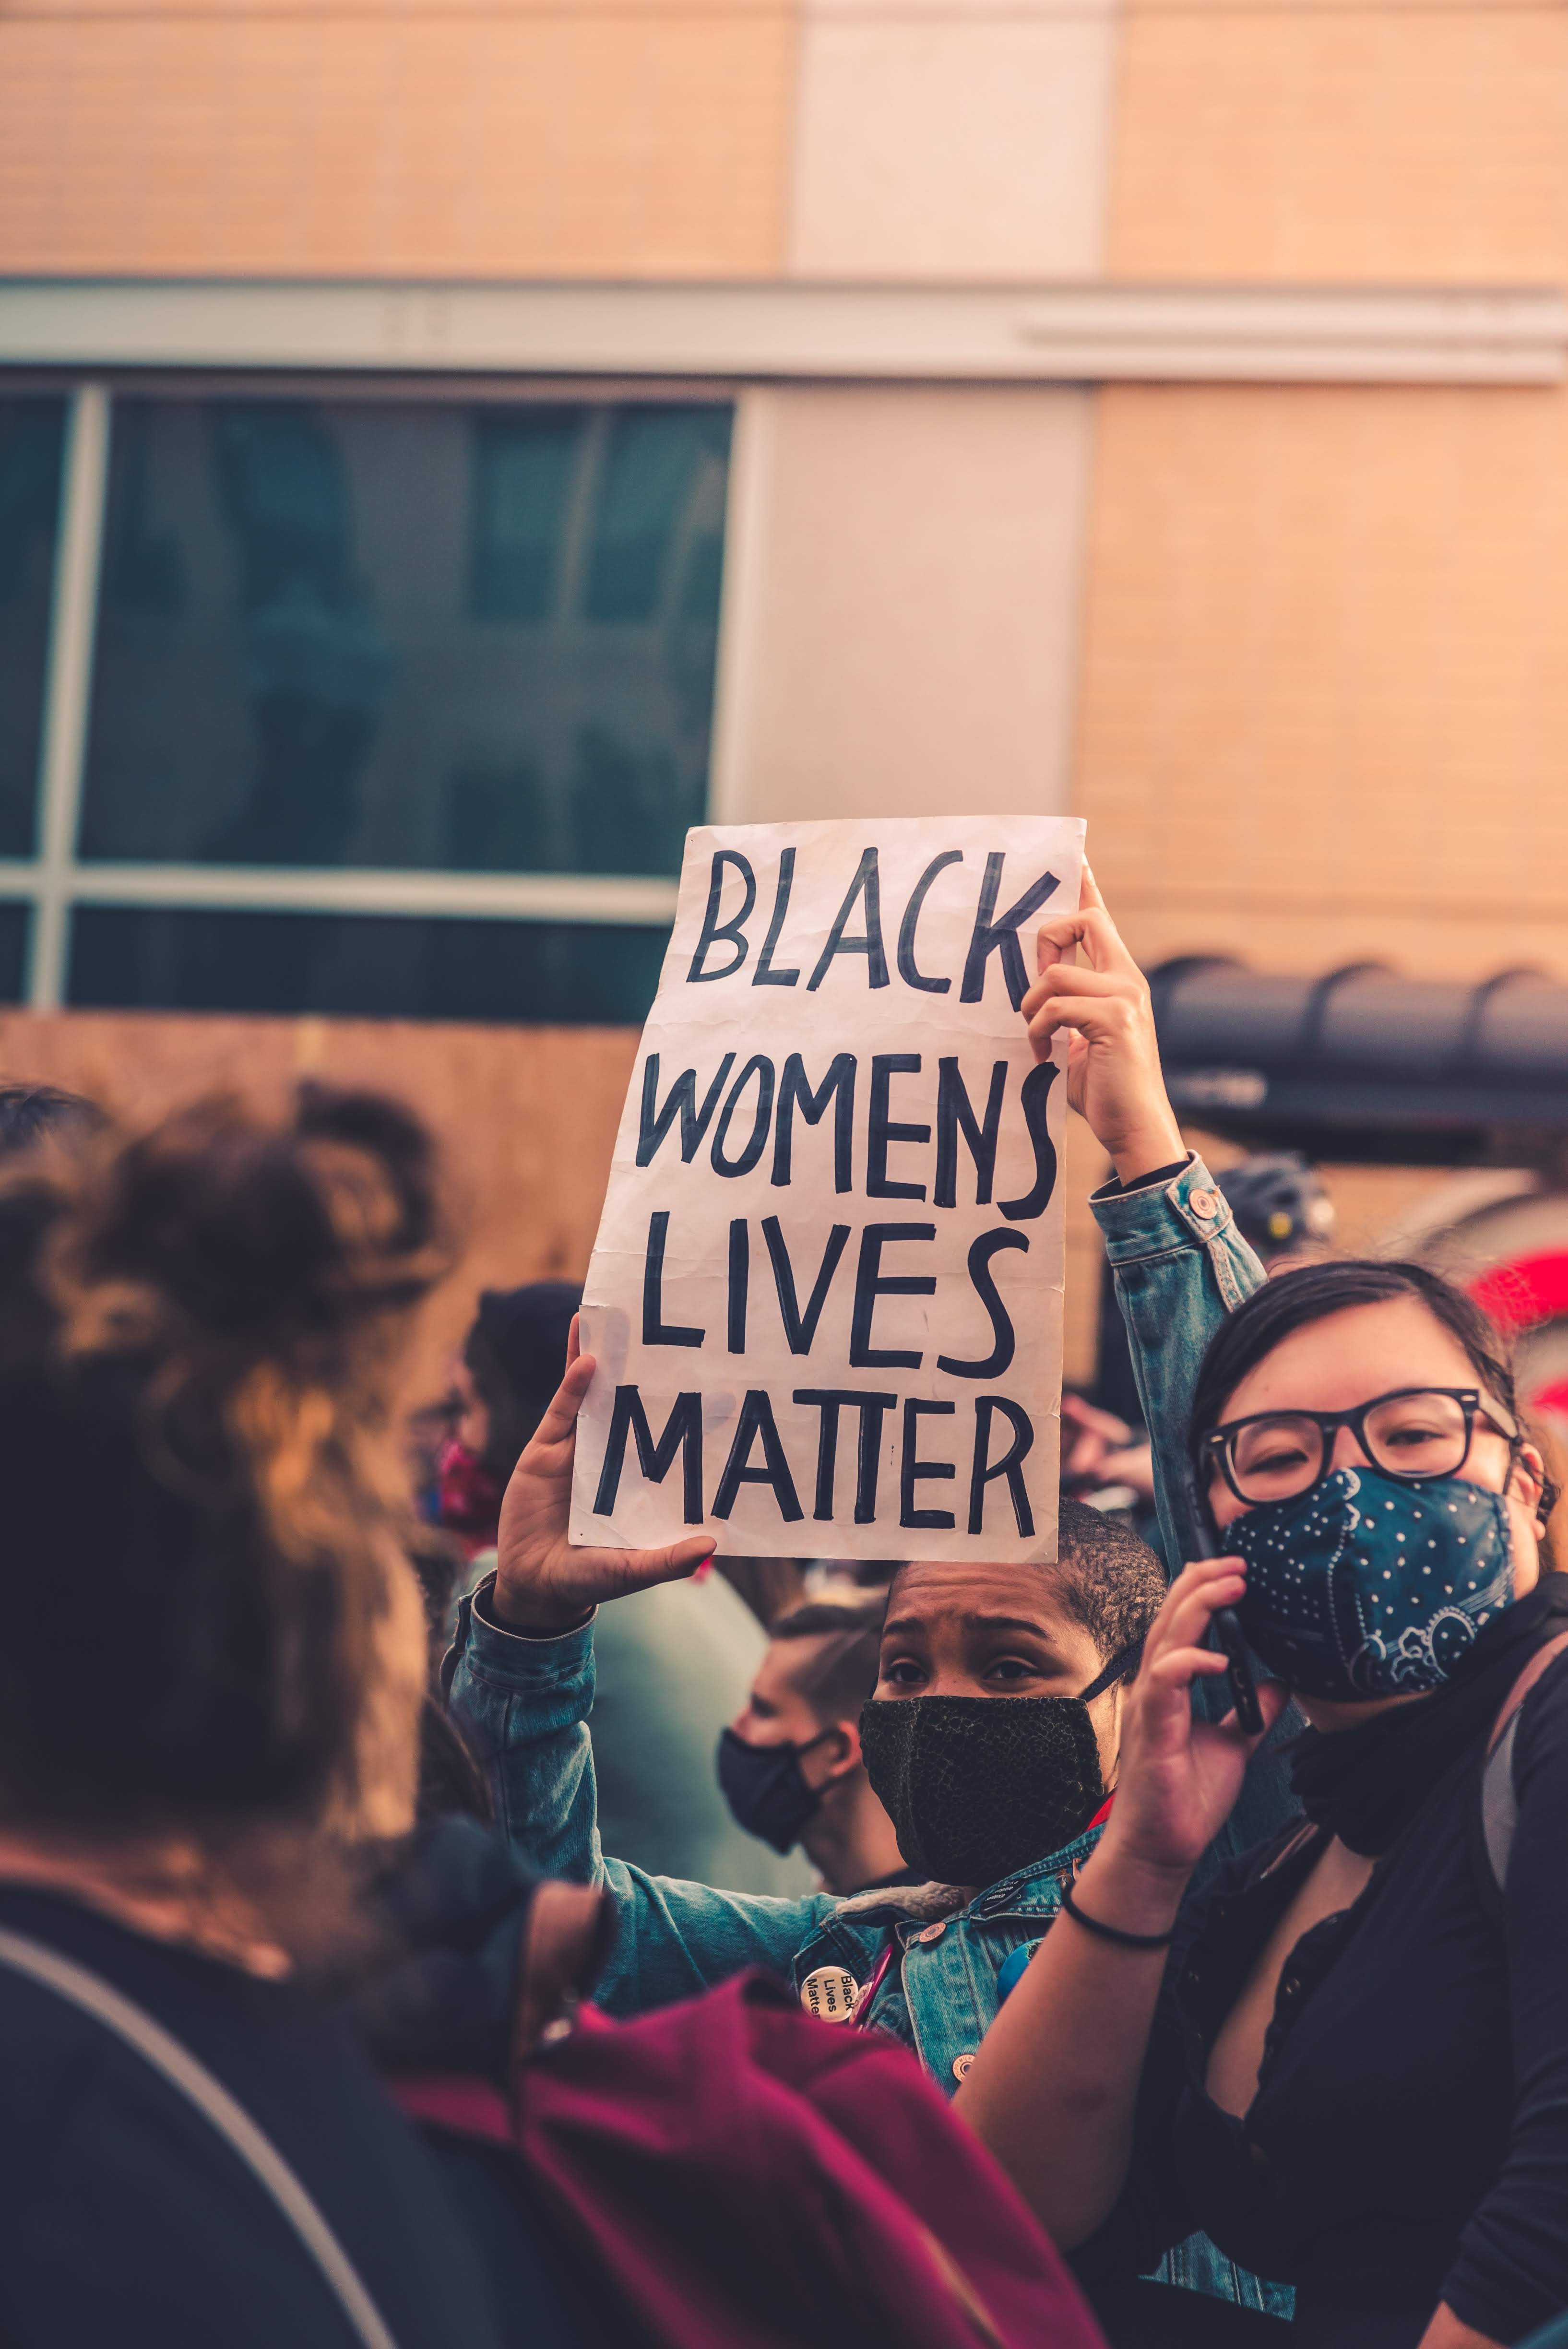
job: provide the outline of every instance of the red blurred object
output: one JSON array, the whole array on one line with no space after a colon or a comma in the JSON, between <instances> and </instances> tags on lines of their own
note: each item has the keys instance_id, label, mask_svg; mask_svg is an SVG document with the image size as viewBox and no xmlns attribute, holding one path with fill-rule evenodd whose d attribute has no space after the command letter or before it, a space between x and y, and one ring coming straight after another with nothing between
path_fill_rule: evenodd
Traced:
<instances>
[{"instance_id":1,"label":"red blurred object","mask_svg":"<svg viewBox=\"0 0 1568 2349\"><path fill-rule=\"evenodd\" d=\"M478 1454L454 1438L443 1448L439 1465L438 1499L441 1525L465 1544L471 1557L494 1545L497 1537L500 1509L504 1488L504 1481Z\"/></svg>"},{"instance_id":2,"label":"red blurred object","mask_svg":"<svg viewBox=\"0 0 1568 2349\"><path fill-rule=\"evenodd\" d=\"M1552 1250L1520 1257L1490 1268L1469 1284L1470 1294L1503 1330L1511 1333L1532 1328L1568 1312L1568 1251Z\"/></svg>"},{"instance_id":3,"label":"red blurred object","mask_svg":"<svg viewBox=\"0 0 1568 2349\"><path fill-rule=\"evenodd\" d=\"M1054 2248L989 2154L923 2076L911 2054L878 2033L851 2032L805 2017L789 1990L753 1971L690 2001L620 2023L585 2008L569 2035L541 2049L518 2073L515 2111L484 2081L401 2078L389 2085L410 2117L462 2135L512 2144L554 2225L626 2308L625 2339L645 2349L857 2349L868 2340L927 2349L1104 2349L1104 2338Z\"/></svg>"}]
</instances>

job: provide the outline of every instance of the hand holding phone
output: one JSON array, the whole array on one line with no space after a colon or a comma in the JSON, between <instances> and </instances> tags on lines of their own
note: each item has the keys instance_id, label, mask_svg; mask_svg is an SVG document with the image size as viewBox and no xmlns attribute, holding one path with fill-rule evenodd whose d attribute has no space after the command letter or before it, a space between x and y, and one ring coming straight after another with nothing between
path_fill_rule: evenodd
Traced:
<instances>
[{"instance_id":1,"label":"hand holding phone","mask_svg":"<svg viewBox=\"0 0 1568 2349\"><path fill-rule=\"evenodd\" d=\"M1247 1735L1256 1735L1263 1730L1264 1723L1259 1702L1245 1637L1234 1609L1225 1608L1217 1610L1212 1619L1213 1643L1227 1657L1227 1680L1238 1723Z\"/></svg>"}]
</instances>

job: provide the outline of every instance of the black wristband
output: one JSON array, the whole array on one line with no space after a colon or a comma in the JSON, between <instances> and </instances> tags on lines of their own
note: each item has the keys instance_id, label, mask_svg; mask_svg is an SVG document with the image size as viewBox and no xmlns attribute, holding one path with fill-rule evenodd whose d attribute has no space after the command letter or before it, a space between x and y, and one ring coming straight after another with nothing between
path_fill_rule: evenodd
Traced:
<instances>
[{"instance_id":1,"label":"black wristband","mask_svg":"<svg viewBox=\"0 0 1568 2349\"><path fill-rule=\"evenodd\" d=\"M1168 1946L1174 1938L1174 1929L1164 1933L1148 1935L1136 1933L1112 1926L1084 1912L1075 1905L1070 1887L1064 1891L1061 1906L1064 1911L1093 1934L1121 1946L1142 1951L1159 1949Z\"/></svg>"}]
</instances>

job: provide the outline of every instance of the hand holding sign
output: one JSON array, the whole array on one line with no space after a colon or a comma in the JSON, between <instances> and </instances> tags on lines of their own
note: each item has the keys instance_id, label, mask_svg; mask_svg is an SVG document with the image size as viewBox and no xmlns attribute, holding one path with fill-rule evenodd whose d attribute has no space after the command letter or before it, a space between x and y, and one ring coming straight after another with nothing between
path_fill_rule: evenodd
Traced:
<instances>
[{"instance_id":1,"label":"hand holding sign","mask_svg":"<svg viewBox=\"0 0 1568 2349\"><path fill-rule=\"evenodd\" d=\"M583 1406L570 1526L576 1543L633 1547L711 1523L728 1553L1034 1560L1054 1556L1064 1244L1057 1176L1064 1050L1023 1031L1033 926L1043 910L1076 906L1084 826L1070 819L954 817L699 829L689 834L675 926L621 1122L608 1193L583 1299L583 1334L600 1368Z\"/></svg>"},{"instance_id":2,"label":"hand holding sign","mask_svg":"<svg viewBox=\"0 0 1568 2349\"><path fill-rule=\"evenodd\" d=\"M1071 1106L1085 1117L1112 1159L1118 1179L1126 1183L1186 1156L1185 1145L1166 1093L1147 982L1119 936L1093 877L1085 866L1078 912L1041 925L1037 937L1041 973L1023 1000L1032 1047L1042 1061L1050 1054L1060 1033L1069 1037L1066 1087ZM1078 947L1087 954L1086 968L1065 958Z\"/></svg>"},{"instance_id":3,"label":"hand holding sign","mask_svg":"<svg viewBox=\"0 0 1568 2349\"><path fill-rule=\"evenodd\" d=\"M711 1537L689 1537L659 1549L597 1549L568 1546L567 1534L578 1414L597 1367L592 1357L580 1354L576 1322L573 1322L566 1375L509 1480L500 1516L494 1609L501 1621L545 1635L576 1627L597 1603L691 1574L716 1547Z\"/></svg>"}]
</instances>

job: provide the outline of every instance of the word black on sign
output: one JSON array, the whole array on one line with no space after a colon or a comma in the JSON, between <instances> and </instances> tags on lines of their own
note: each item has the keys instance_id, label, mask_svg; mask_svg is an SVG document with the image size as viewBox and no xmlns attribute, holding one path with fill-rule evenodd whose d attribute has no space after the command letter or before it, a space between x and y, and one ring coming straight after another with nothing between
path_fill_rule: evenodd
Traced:
<instances>
[{"instance_id":1,"label":"word black on sign","mask_svg":"<svg viewBox=\"0 0 1568 2349\"><path fill-rule=\"evenodd\" d=\"M1034 1062L1020 1016L1041 919L1076 908L1085 828L1075 819L965 818L700 828L688 834L676 922L625 1107L583 1305L582 1342L599 1365L579 1426L571 1533L577 1543L650 1546L704 1526L732 1554L1047 1559L1055 1553L1064 1238L1058 1156L1064 1106L1055 1061Z\"/></svg>"}]
</instances>

